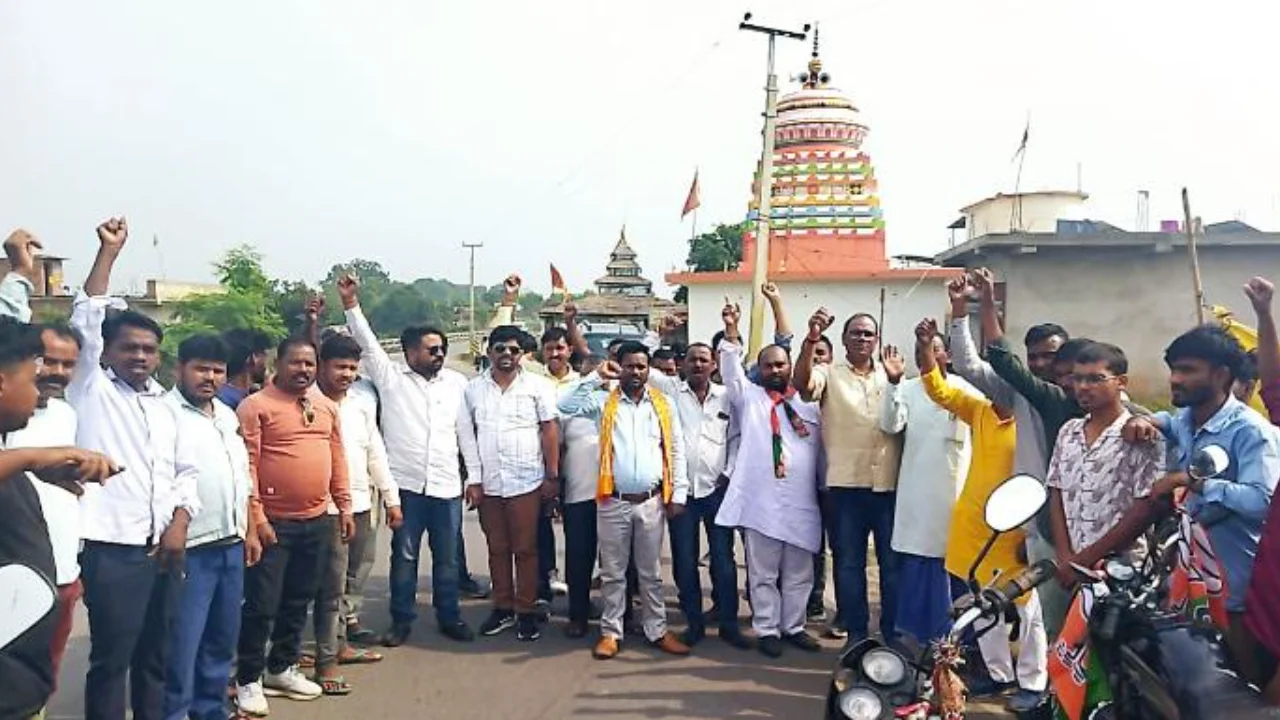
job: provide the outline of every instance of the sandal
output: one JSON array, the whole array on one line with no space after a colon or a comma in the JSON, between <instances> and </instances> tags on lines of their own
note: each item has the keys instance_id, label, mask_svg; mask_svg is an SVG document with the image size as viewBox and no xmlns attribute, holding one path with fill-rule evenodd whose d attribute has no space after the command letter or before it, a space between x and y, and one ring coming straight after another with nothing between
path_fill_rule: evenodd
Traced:
<instances>
[{"instance_id":1,"label":"sandal","mask_svg":"<svg viewBox=\"0 0 1280 720\"><path fill-rule=\"evenodd\" d=\"M323 678L318 675L312 678L314 682L321 686L323 695L328 696L345 696L351 694L353 687L347 682L343 676Z\"/></svg>"},{"instance_id":2,"label":"sandal","mask_svg":"<svg viewBox=\"0 0 1280 720\"><path fill-rule=\"evenodd\" d=\"M315 667L316 658L314 654L310 652L305 652L300 655L297 665L300 669L311 669Z\"/></svg>"},{"instance_id":3,"label":"sandal","mask_svg":"<svg viewBox=\"0 0 1280 720\"><path fill-rule=\"evenodd\" d=\"M352 665L371 664L380 662L385 658L382 654L370 649L356 648L348 648L347 650L339 654L337 661L339 665Z\"/></svg>"}]
</instances>

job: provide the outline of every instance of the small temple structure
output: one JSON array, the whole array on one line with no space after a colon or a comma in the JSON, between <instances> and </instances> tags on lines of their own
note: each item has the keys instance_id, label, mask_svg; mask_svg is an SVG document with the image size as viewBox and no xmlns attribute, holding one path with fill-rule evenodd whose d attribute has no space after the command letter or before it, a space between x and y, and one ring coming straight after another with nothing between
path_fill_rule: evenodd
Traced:
<instances>
[{"instance_id":1,"label":"small temple structure","mask_svg":"<svg viewBox=\"0 0 1280 720\"><path fill-rule=\"evenodd\" d=\"M610 255L605 274L594 281L595 293L575 300L580 321L589 324L603 323L633 326L641 330L658 328L664 315L683 313L683 307L675 302L654 296L651 281L644 277L635 252L627 240L625 225ZM553 296L539 311L539 315L547 326L559 324L563 313L563 300Z\"/></svg>"},{"instance_id":2,"label":"small temple structure","mask_svg":"<svg viewBox=\"0 0 1280 720\"><path fill-rule=\"evenodd\" d=\"M727 297L749 307L760 209L757 200L760 182L767 182L770 193L768 279L779 284L794 316L789 321L797 329L815 307L826 306L842 318L853 312L880 312L898 296L938 317L945 309L945 286L941 282L914 290L924 276L946 279L956 273L938 268L906 268L892 266L887 255L885 226L874 167L863 145L870 129L848 95L833 85L820 55L819 36L815 28L811 59L798 79L801 87L778 98L772 176L761 178L761 162L756 166L743 243L743 255L737 267L723 272L673 272L665 277L669 284L687 286L691 338L709 338L719 321L719 307ZM909 347L910 337L886 339Z\"/></svg>"}]
</instances>

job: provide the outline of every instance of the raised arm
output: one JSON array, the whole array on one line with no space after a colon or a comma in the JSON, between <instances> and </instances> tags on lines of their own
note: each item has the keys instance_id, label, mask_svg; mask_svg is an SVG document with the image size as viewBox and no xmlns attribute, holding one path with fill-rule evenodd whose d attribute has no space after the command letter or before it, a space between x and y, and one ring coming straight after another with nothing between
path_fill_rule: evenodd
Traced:
<instances>
[{"instance_id":1,"label":"raised arm","mask_svg":"<svg viewBox=\"0 0 1280 720\"><path fill-rule=\"evenodd\" d=\"M302 331L303 335L318 349L320 345L320 319L323 315L325 306L323 295L315 295L307 300L304 307L304 321Z\"/></svg>"},{"instance_id":2,"label":"raised arm","mask_svg":"<svg viewBox=\"0 0 1280 720\"><path fill-rule=\"evenodd\" d=\"M70 323L82 336L77 367L67 391L67 398L74 406L81 402L92 384L106 378L99 368L104 346L102 328L108 309L124 309L127 305L120 299L106 297L111 270L127 239L128 232L125 220L108 220L97 227L99 249L89 277L73 301Z\"/></svg>"},{"instance_id":3,"label":"raised arm","mask_svg":"<svg viewBox=\"0 0 1280 720\"><path fill-rule=\"evenodd\" d=\"M1274 284L1269 280L1256 276L1246 284L1244 289L1254 309L1257 319L1258 344L1256 352L1259 378L1264 400L1273 423L1280 419L1280 341L1277 336L1276 324L1272 312L1272 304L1274 293Z\"/></svg>"},{"instance_id":4,"label":"raised arm","mask_svg":"<svg viewBox=\"0 0 1280 720\"><path fill-rule=\"evenodd\" d=\"M577 322L578 310L573 300L566 297L563 308L563 318L565 323L567 339L572 353L585 359L591 355L590 347Z\"/></svg>"},{"instance_id":5,"label":"raised arm","mask_svg":"<svg viewBox=\"0 0 1280 720\"><path fill-rule=\"evenodd\" d=\"M43 247L40 242L25 230L19 229L14 231L4 243L4 250L11 270L0 281L0 316L9 316L21 322L30 322L31 312L29 299L34 287L37 276L35 264L35 252Z\"/></svg>"},{"instance_id":6,"label":"raised arm","mask_svg":"<svg viewBox=\"0 0 1280 720\"><path fill-rule=\"evenodd\" d=\"M736 406L740 405L748 388L752 385L744 368L744 349L741 343L740 329L741 309L737 303L726 304L722 310L722 321L724 325L724 336L718 348L718 365L720 369L721 379L726 389L731 405Z\"/></svg>"},{"instance_id":7,"label":"raised arm","mask_svg":"<svg viewBox=\"0 0 1280 720\"><path fill-rule=\"evenodd\" d=\"M951 304L951 319L949 333L949 350L952 367L955 373L969 382L986 395L995 403L1008 407L1013 405L1017 393L980 355L973 339L968 317L968 307L970 288L967 278L962 276L951 281L948 285L948 293Z\"/></svg>"},{"instance_id":8,"label":"raised arm","mask_svg":"<svg viewBox=\"0 0 1280 720\"><path fill-rule=\"evenodd\" d=\"M899 350L891 345L885 347L882 357L882 365L890 384L883 396L879 422L882 431L888 434L897 434L905 430L908 422L908 410L902 395L902 379L905 368L905 362Z\"/></svg>"},{"instance_id":9,"label":"raised arm","mask_svg":"<svg viewBox=\"0 0 1280 720\"><path fill-rule=\"evenodd\" d=\"M774 282L766 282L762 287L762 292L769 303L775 326L775 344L785 346L790 352L790 344L793 337L793 333L786 316L779 288Z\"/></svg>"},{"instance_id":10,"label":"raised arm","mask_svg":"<svg viewBox=\"0 0 1280 720\"><path fill-rule=\"evenodd\" d=\"M801 352L795 363L793 371L793 384L800 393L803 399L810 402L820 401L825 391L825 375L821 372L815 372L814 361L815 349L823 334L833 324L833 315L825 308L819 308L811 317L808 324L808 333L802 345Z\"/></svg>"},{"instance_id":11,"label":"raised arm","mask_svg":"<svg viewBox=\"0 0 1280 720\"><path fill-rule=\"evenodd\" d=\"M936 404L954 414L973 427L986 403L984 399L956 387L946 382L937 366L932 350L933 340L938 333L936 322L931 319L924 319L916 327L917 357L921 374L921 381L927 394Z\"/></svg>"},{"instance_id":12,"label":"raised arm","mask_svg":"<svg viewBox=\"0 0 1280 720\"><path fill-rule=\"evenodd\" d=\"M337 289L343 306L349 332L361 347L363 364L375 386L381 392L390 392L392 379L397 372L393 362L381 345L376 335L372 329L359 304L359 282L353 275L347 274L337 280Z\"/></svg>"},{"instance_id":13,"label":"raised arm","mask_svg":"<svg viewBox=\"0 0 1280 720\"><path fill-rule=\"evenodd\" d=\"M128 229L127 220L123 217L109 219L98 226L96 230L100 245L90 272L83 285L84 294L90 297L107 296L112 269L128 238Z\"/></svg>"},{"instance_id":14,"label":"raised arm","mask_svg":"<svg viewBox=\"0 0 1280 720\"><path fill-rule=\"evenodd\" d=\"M604 391L611 380L617 380L618 369L614 361L606 361L594 372L570 385L559 394L557 405L559 413L563 416L576 417L598 418L603 409Z\"/></svg>"},{"instance_id":15,"label":"raised arm","mask_svg":"<svg viewBox=\"0 0 1280 720\"><path fill-rule=\"evenodd\" d=\"M514 324L518 297L522 281L518 275L511 274L503 282L504 294L500 306L494 316L490 321L488 327L491 330L497 327Z\"/></svg>"},{"instance_id":16,"label":"raised arm","mask_svg":"<svg viewBox=\"0 0 1280 720\"><path fill-rule=\"evenodd\" d=\"M1004 333L999 318L995 298L995 283L993 274L987 268L979 268L973 272L974 282L978 291L980 302L980 320L984 340L989 344L1003 338Z\"/></svg>"}]
</instances>

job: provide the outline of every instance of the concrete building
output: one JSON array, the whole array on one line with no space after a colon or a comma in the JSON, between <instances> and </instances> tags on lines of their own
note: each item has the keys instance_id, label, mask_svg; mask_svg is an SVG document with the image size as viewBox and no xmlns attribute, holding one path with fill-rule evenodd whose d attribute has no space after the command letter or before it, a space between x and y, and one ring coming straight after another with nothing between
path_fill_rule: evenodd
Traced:
<instances>
[{"instance_id":1,"label":"concrete building","mask_svg":"<svg viewBox=\"0 0 1280 720\"><path fill-rule=\"evenodd\" d=\"M1122 346L1130 360L1131 392L1136 399L1161 400L1168 397L1167 373L1162 353L1170 340L1196 323L1195 301L1185 235L1177 223L1162 223L1163 232L1128 232L1102 221L1058 220L1048 226L1044 213L1077 214L1084 196L1074 193L1038 194L1023 206L1026 230L1018 231L999 221L1012 206L1015 196L997 196L964 209L965 221L983 231L936 256L938 264L963 268L988 267L996 274L998 298L1002 299L1005 329L1019 347L1025 330L1036 323L1057 322L1074 335L1110 342ZM1237 221L1203 225L1197 243L1206 304L1232 307L1243 320L1251 323L1249 306L1240 288L1253 275L1271 273L1280 265L1280 233L1263 232Z\"/></svg>"},{"instance_id":2,"label":"concrete building","mask_svg":"<svg viewBox=\"0 0 1280 720\"><path fill-rule=\"evenodd\" d=\"M605 274L594 281L596 293L575 300L580 322L589 328L593 323L613 326L634 327L638 333L659 328L663 317L669 314L683 315L684 307L668 299L656 297L652 290L652 282L644 277L635 252L626 239L624 227L610 255ZM563 313L563 302L558 295L552 295L537 313L547 327L560 324Z\"/></svg>"},{"instance_id":3,"label":"concrete building","mask_svg":"<svg viewBox=\"0 0 1280 720\"><path fill-rule=\"evenodd\" d=\"M840 325L854 312L866 312L883 318L885 343L911 348L915 323L927 316L942 320L948 307L944 282L958 274L955 270L929 266L891 267L885 248L885 227L873 165L862 144L869 131L856 105L845 93L830 85L830 75L824 71L815 34L813 53L806 72L799 76L802 87L779 98L774 163L771 182L770 241L767 276L780 287L792 330L803 335L809 316L819 307L829 308ZM667 283L688 287L689 339L707 341L721 327L720 312L726 298L741 304L745 315L749 311L758 207L754 199L761 177L757 168L747 216L751 229L743 238L743 257L737 267L723 272L677 272L666 275ZM775 330L766 311L766 342ZM839 349L839 326L829 334ZM750 332L745 319L741 331Z\"/></svg>"}]
</instances>

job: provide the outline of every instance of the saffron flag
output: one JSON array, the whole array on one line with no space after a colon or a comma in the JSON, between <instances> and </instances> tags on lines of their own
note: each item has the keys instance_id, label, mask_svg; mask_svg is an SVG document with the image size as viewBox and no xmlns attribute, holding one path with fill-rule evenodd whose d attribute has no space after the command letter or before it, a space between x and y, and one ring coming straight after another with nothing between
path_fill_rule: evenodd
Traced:
<instances>
[{"instance_id":1,"label":"saffron flag","mask_svg":"<svg viewBox=\"0 0 1280 720\"><path fill-rule=\"evenodd\" d=\"M700 207L700 190L698 172L696 169L695 174L685 202L683 208L681 216L682 220L691 212Z\"/></svg>"},{"instance_id":2,"label":"saffron flag","mask_svg":"<svg viewBox=\"0 0 1280 720\"><path fill-rule=\"evenodd\" d=\"M1211 310L1214 317L1221 325L1226 332L1236 338L1246 352L1255 352L1258 344L1258 336L1256 330L1239 322L1228 308L1220 306L1214 306ZM1248 404L1264 416L1268 416L1265 406L1261 399L1257 382L1255 380L1255 391L1251 396Z\"/></svg>"},{"instance_id":3,"label":"saffron flag","mask_svg":"<svg viewBox=\"0 0 1280 720\"><path fill-rule=\"evenodd\" d=\"M550 264L552 293L560 293L562 297L567 298L569 294L565 283L561 274L553 264Z\"/></svg>"}]
</instances>

